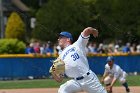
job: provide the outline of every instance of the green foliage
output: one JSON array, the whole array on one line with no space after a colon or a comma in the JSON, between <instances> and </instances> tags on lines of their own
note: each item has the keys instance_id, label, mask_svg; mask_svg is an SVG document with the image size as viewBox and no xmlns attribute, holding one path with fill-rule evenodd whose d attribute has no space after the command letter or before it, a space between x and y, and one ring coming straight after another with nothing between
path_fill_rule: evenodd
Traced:
<instances>
[{"instance_id":1,"label":"green foliage","mask_svg":"<svg viewBox=\"0 0 140 93\"><path fill-rule=\"evenodd\" d=\"M57 35L59 32L64 31L68 31L72 33L74 37L75 37L79 36L80 32L87 26L88 26L91 19L91 13L89 5L85 2L81 0L49 0L48 3L44 4L44 6L38 11L37 16L37 23L35 28L33 32L33 37L36 38L43 40L47 40L56 41Z\"/></svg>"},{"instance_id":2,"label":"green foliage","mask_svg":"<svg viewBox=\"0 0 140 93\"><path fill-rule=\"evenodd\" d=\"M139 41L140 35L140 34L137 34L140 32L139 27L140 22L139 24L140 16L139 18L140 13L140 9L139 11L140 5L140 1L138 0L97 0L96 4L96 8L99 13L101 21L101 24L106 24L104 25L105 26L101 25L102 31L103 29L102 33L108 33L107 34L103 35L102 37L109 35L108 36L107 38L114 39L118 39L123 41L124 42L135 42ZM105 29L106 28L108 29Z\"/></svg>"},{"instance_id":3,"label":"green foliage","mask_svg":"<svg viewBox=\"0 0 140 93\"><path fill-rule=\"evenodd\" d=\"M140 0L54 0L49 0L44 6L40 8L36 15L37 19L36 27L35 28L33 32L33 37L38 39L55 41L58 33L62 31L70 31L73 35L76 40L77 38L80 33L85 27L90 26L94 27L98 29L100 33L99 38L98 37L99 42L104 42L102 41L108 42L106 43L117 41L115 40L120 40L124 43L129 42L139 42L140 36L140 9L139 11L140 5Z\"/></svg>"},{"instance_id":4,"label":"green foliage","mask_svg":"<svg viewBox=\"0 0 140 93\"><path fill-rule=\"evenodd\" d=\"M7 23L5 35L6 38L13 38L21 40L25 40L25 25L21 18L20 17L16 12L13 12L10 16Z\"/></svg>"},{"instance_id":5,"label":"green foliage","mask_svg":"<svg viewBox=\"0 0 140 93\"><path fill-rule=\"evenodd\" d=\"M31 8L38 9L39 7L39 0L20 0L29 7Z\"/></svg>"},{"instance_id":6,"label":"green foliage","mask_svg":"<svg viewBox=\"0 0 140 93\"><path fill-rule=\"evenodd\" d=\"M24 43L23 42L16 39L0 39L0 54L20 54L25 53L25 47L26 47Z\"/></svg>"}]
</instances>

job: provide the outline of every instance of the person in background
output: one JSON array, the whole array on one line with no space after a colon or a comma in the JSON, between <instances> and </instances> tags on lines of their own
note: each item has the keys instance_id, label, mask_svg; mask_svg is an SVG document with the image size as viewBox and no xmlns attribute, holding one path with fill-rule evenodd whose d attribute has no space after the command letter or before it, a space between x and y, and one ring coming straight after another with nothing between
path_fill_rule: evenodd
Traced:
<instances>
[{"instance_id":1,"label":"person in background","mask_svg":"<svg viewBox=\"0 0 140 93\"><path fill-rule=\"evenodd\" d=\"M130 43L126 43L126 46L123 47L122 52L125 53L130 53L131 52L130 47Z\"/></svg>"},{"instance_id":2,"label":"person in background","mask_svg":"<svg viewBox=\"0 0 140 93\"><path fill-rule=\"evenodd\" d=\"M103 46L104 46L103 43L100 43L98 49L97 47L97 52L100 53L105 53L105 50Z\"/></svg>"},{"instance_id":3,"label":"person in background","mask_svg":"<svg viewBox=\"0 0 140 93\"><path fill-rule=\"evenodd\" d=\"M34 42L34 47L35 53L40 54L40 43L37 41Z\"/></svg>"},{"instance_id":4,"label":"person in background","mask_svg":"<svg viewBox=\"0 0 140 93\"><path fill-rule=\"evenodd\" d=\"M46 50L46 54L53 54L54 52L53 45L49 40L46 45L45 52Z\"/></svg>"},{"instance_id":5,"label":"person in background","mask_svg":"<svg viewBox=\"0 0 140 93\"><path fill-rule=\"evenodd\" d=\"M136 46L136 45L137 44L133 43L130 48L131 53L136 53L136 49L137 51Z\"/></svg>"},{"instance_id":6,"label":"person in background","mask_svg":"<svg viewBox=\"0 0 140 93\"><path fill-rule=\"evenodd\" d=\"M103 77L101 79L101 83L105 84L106 86L106 88L108 88L110 92L111 93L112 93L112 89L117 80L119 80L120 83L125 87L126 93L130 93L130 90L127 83L126 78L127 75L125 71L122 71L124 70L120 68L120 66L114 63L114 57L113 56L109 56L109 58L108 56L106 62L107 60L107 64L105 65L105 69Z\"/></svg>"},{"instance_id":7,"label":"person in background","mask_svg":"<svg viewBox=\"0 0 140 93\"><path fill-rule=\"evenodd\" d=\"M46 49L46 44L42 44L40 47L40 54L46 54L45 47Z\"/></svg>"},{"instance_id":8,"label":"person in background","mask_svg":"<svg viewBox=\"0 0 140 93\"><path fill-rule=\"evenodd\" d=\"M114 46L114 45L110 43L108 46L108 47L107 51L108 49L107 53L114 53L114 48L113 50Z\"/></svg>"},{"instance_id":9,"label":"person in background","mask_svg":"<svg viewBox=\"0 0 140 93\"><path fill-rule=\"evenodd\" d=\"M119 45L117 44L116 46L115 44L114 53L119 53L120 52L119 49Z\"/></svg>"},{"instance_id":10,"label":"person in background","mask_svg":"<svg viewBox=\"0 0 140 93\"><path fill-rule=\"evenodd\" d=\"M136 52L139 53L140 53L140 44L136 46Z\"/></svg>"},{"instance_id":11,"label":"person in background","mask_svg":"<svg viewBox=\"0 0 140 93\"><path fill-rule=\"evenodd\" d=\"M90 42L89 41L88 50L89 48L89 53L96 54L97 52L97 47L96 43Z\"/></svg>"},{"instance_id":12,"label":"person in background","mask_svg":"<svg viewBox=\"0 0 140 93\"><path fill-rule=\"evenodd\" d=\"M30 43L30 45L27 45L25 51L26 54L31 54L35 53L34 47L33 43Z\"/></svg>"}]
</instances>

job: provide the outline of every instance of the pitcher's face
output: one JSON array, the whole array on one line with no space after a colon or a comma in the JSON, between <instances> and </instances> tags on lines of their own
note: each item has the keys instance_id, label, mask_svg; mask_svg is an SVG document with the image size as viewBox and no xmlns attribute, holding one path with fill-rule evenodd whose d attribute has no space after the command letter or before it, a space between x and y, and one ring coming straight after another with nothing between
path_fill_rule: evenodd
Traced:
<instances>
[{"instance_id":1,"label":"pitcher's face","mask_svg":"<svg viewBox=\"0 0 140 93\"><path fill-rule=\"evenodd\" d=\"M63 36L59 36L58 41L59 46L62 48L64 48L64 46L66 43L68 38Z\"/></svg>"}]
</instances>

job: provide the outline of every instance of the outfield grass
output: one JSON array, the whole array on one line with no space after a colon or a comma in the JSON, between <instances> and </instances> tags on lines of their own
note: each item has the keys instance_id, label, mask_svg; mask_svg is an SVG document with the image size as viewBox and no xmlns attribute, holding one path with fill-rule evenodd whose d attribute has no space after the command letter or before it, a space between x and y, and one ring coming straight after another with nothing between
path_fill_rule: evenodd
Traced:
<instances>
[{"instance_id":1,"label":"outfield grass","mask_svg":"<svg viewBox=\"0 0 140 93\"><path fill-rule=\"evenodd\" d=\"M65 79L62 83L58 83L51 79L37 79L35 80L21 80L7 81L0 81L0 89L10 89L25 88L47 88L58 87L63 83L69 79ZM128 76L127 79L129 86L140 86L140 75L138 76ZM120 85L118 82L114 85L116 86L120 86Z\"/></svg>"},{"instance_id":2,"label":"outfield grass","mask_svg":"<svg viewBox=\"0 0 140 93\"><path fill-rule=\"evenodd\" d=\"M58 87L59 86L67 80L65 79L62 83L58 83L51 79L36 79L34 80L21 80L7 81L0 81L0 89L10 89L25 88L47 88Z\"/></svg>"}]
</instances>

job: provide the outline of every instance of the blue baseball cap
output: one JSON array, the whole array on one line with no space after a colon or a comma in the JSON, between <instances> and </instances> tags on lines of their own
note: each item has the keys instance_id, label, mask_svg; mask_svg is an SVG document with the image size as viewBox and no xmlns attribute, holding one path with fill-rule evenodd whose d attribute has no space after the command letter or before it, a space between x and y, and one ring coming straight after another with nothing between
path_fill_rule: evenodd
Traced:
<instances>
[{"instance_id":1,"label":"blue baseball cap","mask_svg":"<svg viewBox=\"0 0 140 93\"><path fill-rule=\"evenodd\" d=\"M73 38L71 33L67 32L62 32L58 35L61 36L63 36L69 38L70 38L71 41L73 41Z\"/></svg>"},{"instance_id":2,"label":"blue baseball cap","mask_svg":"<svg viewBox=\"0 0 140 93\"><path fill-rule=\"evenodd\" d=\"M109 62L110 61L114 61L114 57L113 56L109 56L106 61Z\"/></svg>"}]
</instances>

